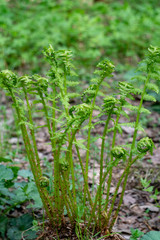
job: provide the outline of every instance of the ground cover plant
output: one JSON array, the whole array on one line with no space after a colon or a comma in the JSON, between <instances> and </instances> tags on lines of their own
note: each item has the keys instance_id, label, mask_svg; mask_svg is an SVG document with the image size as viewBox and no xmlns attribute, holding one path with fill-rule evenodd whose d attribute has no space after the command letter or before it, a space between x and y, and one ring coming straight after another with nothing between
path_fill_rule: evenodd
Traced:
<instances>
[{"instance_id":1,"label":"ground cover plant","mask_svg":"<svg viewBox=\"0 0 160 240\"><path fill-rule=\"evenodd\" d=\"M159 45L159 32L160 10L159 1L143 1L139 2L135 1L84 1L58 0L54 1L50 0L30 1L32 0L20 1L9 1L1 0L0 5L0 69L8 68L20 71L23 67L23 72L28 73L33 73L37 72L41 73L46 72L47 67L42 57L42 47L54 42L54 46L57 50L62 49L69 49L73 51L75 65L81 66L81 77L86 68L85 80L87 76L89 67L94 66L105 56L109 57L120 65L119 70L128 69L130 65L135 65L138 61L144 57L145 50L150 44L155 45Z\"/></svg>"},{"instance_id":2,"label":"ground cover plant","mask_svg":"<svg viewBox=\"0 0 160 240\"><path fill-rule=\"evenodd\" d=\"M143 106L143 100L156 101L153 96L147 94L147 90L151 89L156 92L159 90L156 84L150 81L159 79L160 48L151 46L148 50L148 54L141 63L138 69L138 74L135 78L143 82L143 89L137 88L131 84L126 82L118 82L117 87L117 94L104 96L101 88L109 87L105 79L112 77L115 67L111 61L107 59L102 61L97 65L97 69L89 87L80 95L75 92L70 91L71 87L79 84L75 79L75 74L74 66L71 60L71 52L66 50L61 50L55 51L51 45L48 49L45 49L44 54L51 67L48 73L48 77L43 77L37 74L30 76L26 75L19 77L14 73L9 70L3 70L0 74L0 85L5 90L7 95L12 98L13 103L21 131L27 155L38 191L48 218L53 228L59 231L67 223L65 220L67 215L73 228L76 229L77 234L83 234L83 223L91 234L102 231L104 235L112 234L112 229L118 216L122 203L131 166L138 160L143 158L147 152L153 153L154 145L152 139L147 136L137 141L138 131L144 130L140 124L140 113L150 113ZM91 146L93 142L91 133L95 126L104 123L104 128L102 136L101 150L98 154L100 161L99 183L95 191L91 193L88 184L88 176ZM49 176L45 174L44 170L41 166L41 160L38 153L36 141L36 133L44 128L47 129L50 137L50 142L54 158L52 164L52 170ZM117 135L119 131L123 135L122 125L134 127L134 132L131 144L117 145ZM113 169L121 165L125 168L119 178L113 195L110 195L110 191L112 179ZM76 184L75 161L78 162L83 178L83 183L78 190ZM106 136L112 132L113 136L109 152L104 159ZM36 111L45 120L45 124L37 126L33 116ZM134 98L137 93L140 97L140 101L138 106L131 105L129 100ZM87 130L87 139L77 140L76 136L78 132L82 132ZM131 122L128 115L125 110L133 111L136 116L136 122ZM80 151L81 147L86 150L85 161L81 158ZM103 96L103 104L99 106L97 103L97 98L100 94ZM120 186L123 188L117 203L117 197ZM73 98L77 98L78 104L71 104ZM120 122L121 115L126 118L127 122ZM93 116L94 109L98 111L97 115ZM76 148L76 157L73 153L73 148ZM79 190L83 191L80 196Z\"/></svg>"},{"instance_id":3,"label":"ground cover plant","mask_svg":"<svg viewBox=\"0 0 160 240\"><path fill-rule=\"evenodd\" d=\"M30 203L29 205L27 204L28 211L30 209L42 208L42 204L36 187L34 182L32 173L28 170L21 170L20 167L14 165L14 161L6 158L0 157L0 173L1 171L0 180L0 236L4 239L9 239L16 240L21 239L22 233L27 229L27 235L24 233L25 239L28 239L27 236L31 237L34 239L36 238L36 232L31 229L34 220L34 214L24 212L22 206L26 203ZM24 214L15 218L10 216L10 218L8 217L9 213L13 211L18 210ZM16 179L21 176L23 180L19 181ZM35 204L33 206L33 199ZM28 179L27 183L25 179ZM5 165L7 162L7 166Z\"/></svg>"}]
</instances>

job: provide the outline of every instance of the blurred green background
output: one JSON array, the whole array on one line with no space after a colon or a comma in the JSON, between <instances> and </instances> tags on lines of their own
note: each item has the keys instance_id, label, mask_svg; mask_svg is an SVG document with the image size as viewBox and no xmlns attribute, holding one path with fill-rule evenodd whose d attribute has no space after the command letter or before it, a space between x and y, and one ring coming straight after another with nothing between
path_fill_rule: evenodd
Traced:
<instances>
[{"instance_id":1,"label":"blurred green background","mask_svg":"<svg viewBox=\"0 0 160 240\"><path fill-rule=\"evenodd\" d=\"M43 58L42 50L50 44L52 44L56 50L61 49L68 49L73 51L74 59L74 63L80 76L90 74L99 60L107 57L111 59L117 67L117 72L125 72L130 70L137 65L137 62L143 58L146 51L150 44L160 46L160 0L134 0L128 1L108 0L104 1L76 0L0 0L0 70L7 69L15 70L20 74L29 73L27 74L37 73L44 74L47 69L47 65Z\"/></svg>"}]
</instances>

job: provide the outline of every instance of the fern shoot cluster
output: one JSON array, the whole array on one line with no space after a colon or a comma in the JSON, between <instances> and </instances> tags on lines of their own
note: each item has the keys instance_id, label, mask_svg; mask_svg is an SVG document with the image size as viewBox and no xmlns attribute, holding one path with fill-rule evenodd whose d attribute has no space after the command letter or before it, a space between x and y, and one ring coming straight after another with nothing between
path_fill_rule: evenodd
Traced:
<instances>
[{"instance_id":1,"label":"fern shoot cluster","mask_svg":"<svg viewBox=\"0 0 160 240\"><path fill-rule=\"evenodd\" d=\"M144 100L151 101L156 101L154 97L148 94L148 90L154 90L157 94L159 90L156 83L160 78L159 72L160 54L160 48L151 46L146 57L140 64L137 73L136 79L143 82L143 86L140 90L130 83L120 81L117 86L118 94L104 96L103 103L100 107L96 100L102 86L108 78L112 77L115 67L111 61L107 59L100 62L97 66L95 73L95 78L91 80L91 84L81 95L70 91L71 87L78 86L79 82L75 80L76 75L74 66L72 62L72 52L65 50L55 51L51 45L44 52L44 56L51 66L47 77L43 77L37 74L30 76L27 75L19 77L14 73L9 70L3 70L0 74L0 85L12 99L23 138L27 156L29 160L31 169L33 173L35 182L45 209L47 216L54 228L58 228L62 226L64 221L64 209L66 211L71 223L75 227L82 221L86 223L89 229L95 229L105 230L110 234L117 218L122 202L131 166L148 152L152 154L155 147L152 139L146 136L138 141L137 140L138 130L145 132L140 123L140 113L150 113L149 110L143 107ZM92 131L95 126L103 123L104 127L103 132L101 137L102 141L99 156L100 167L99 178L99 183L95 192L91 193L88 182L88 175L91 152L92 141ZM41 166L42 159L40 159L37 144L36 137L37 131L42 131L45 127L48 131L53 154L53 176L47 177L44 174L44 170ZM75 169L75 157L73 153L73 148L76 149L76 158L79 164L83 181L83 191L80 204L77 198L78 192L76 184ZM132 144L118 145L117 133L119 133L123 136L123 125L134 128ZM123 162L123 172L118 180L113 195L109 194L113 177L114 168L118 167ZM105 149L106 137L110 132L114 133L109 153L105 160ZM82 141L77 140L77 132L85 128L87 131L87 138ZM33 116L36 111L45 121L45 125L37 125ZM134 102L134 95L140 95L140 101L138 106L131 104L130 99ZM134 112L136 116L135 122L131 122L129 115L131 115L126 113L126 108L130 113ZM122 190L116 208L115 204L120 186L122 186ZM85 160L81 158L80 149L84 148L86 152ZM71 98L77 99L78 104L71 104ZM121 116L128 120L123 123L119 121ZM99 112L96 117L92 114L95 109ZM105 120L101 120L102 115Z\"/></svg>"}]
</instances>

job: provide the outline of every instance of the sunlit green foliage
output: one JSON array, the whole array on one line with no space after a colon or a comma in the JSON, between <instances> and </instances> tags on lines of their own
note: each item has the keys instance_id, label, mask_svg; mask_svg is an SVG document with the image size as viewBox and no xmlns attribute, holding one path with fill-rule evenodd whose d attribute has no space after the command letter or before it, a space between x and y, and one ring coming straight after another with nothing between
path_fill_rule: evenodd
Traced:
<instances>
[{"instance_id":1,"label":"sunlit green foliage","mask_svg":"<svg viewBox=\"0 0 160 240\"><path fill-rule=\"evenodd\" d=\"M18 70L22 69L26 72L30 71L33 73L38 72L43 73L47 68L42 58L42 50L44 46L48 46L49 43L54 45L56 49L69 49L74 53L75 59L75 64L79 69L83 64L83 68L88 70L90 65L95 65L104 56L109 56L112 60L124 63L119 69L124 69L128 65L133 65L143 57L146 49L149 44L158 45L160 36L160 5L158 1L143 1L139 2L135 1L80 1L63 0L59 1L45 0L33 1L29 0L21 1L16 0L12 1L0 0L0 69L8 68Z\"/></svg>"}]
</instances>

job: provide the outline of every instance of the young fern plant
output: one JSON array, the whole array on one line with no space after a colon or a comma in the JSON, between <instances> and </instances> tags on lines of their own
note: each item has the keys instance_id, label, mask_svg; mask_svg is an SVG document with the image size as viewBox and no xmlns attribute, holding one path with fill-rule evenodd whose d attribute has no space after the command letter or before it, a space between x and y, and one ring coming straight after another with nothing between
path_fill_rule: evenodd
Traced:
<instances>
[{"instance_id":1,"label":"young fern plant","mask_svg":"<svg viewBox=\"0 0 160 240\"><path fill-rule=\"evenodd\" d=\"M137 70L141 73L134 78L143 82L143 88L139 89L126 82L118 82L118 95L108 96L104 97L102 106L98 105L96 99L106 78L112 77L112 74L115 68L111 61L105 60L99 63L95 72L96 77L92 80L92 84L85 90L80 97L79 94L70 92L70 87L80 84L72 79L75 76L74 67L71 61L71 52L65 50L55 51L51 45L48 49L45 49L44 54L51 66L47 77L45 78L38 75L28 76L27 75L19 77L9 70L5 70L0 73L0 85L12 99L22 134L26 151L37 187L47 215L53 227L58 229L64 225L64 209L66 209L68 217L74 228L80 221L86 223L89 229L95 230L105 231L105 234L110 234L117 218L122 202L131 166L139 159L141 159L148 151L152 154L154 146L153 142L147 136L137 141L138 131L143 129L140 123L140 115L142 112L149 113L149 111L143 107L143 101L146 100L156 101L153 97L147 93L148 88L158 93L158 88L156 83L151 83L151 80L159 80L160 48L150 46L147 57ZM100 163L99 183L94 193L90 190L88 182L89 163L91 155L92 133L94 126L104 122L104 129L101 137L102 141L99 155ZM53 154L53 175L50 179L44 175L44 170L41 166L41 161L38 150L36 138L38 131L42 131L43 128L47 129L49 136ZM75 170L75 158L79 163L83 180L83 186L84 190L81 197L81 203L83 214L80 214L76 182ZM122 146L118 145L118 133L123 134L122 125L132 126L134 129L132 144L127 144ZM85 148L86 152L85 162L81 157L80 150L82 144L76 139L79 130L84 128L88 131ZM114 192L111 196L110 191L113 178L113 170L123 162L124 169L118 181ZM110 148L110 152L105 160L105 148L106 136L112 132L113 136ZM42 126L38 126L33 117L34 111L39 111L46 123ZM134 94L138 94L142 97L138 106L134 106L127 100L132 99ZM136 117L136 122L131 122L128 115L126 109L135 113ZM78 98L78 101L82 100L82 104L71 105L70 98ZM128 122L120 122L121 116L126 117ZM99 110L99 114L93 117L93 110ZM122 185L122 191L119 198L117 192ZM72 153L74 148L76 151L76 155ZM114 205L118 198L118 206ZM102 116L107 120L101 121ZM52 186L49 182L53 181Z\"/></svg>"}]
</instances>

